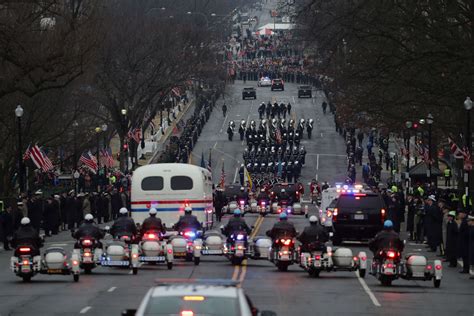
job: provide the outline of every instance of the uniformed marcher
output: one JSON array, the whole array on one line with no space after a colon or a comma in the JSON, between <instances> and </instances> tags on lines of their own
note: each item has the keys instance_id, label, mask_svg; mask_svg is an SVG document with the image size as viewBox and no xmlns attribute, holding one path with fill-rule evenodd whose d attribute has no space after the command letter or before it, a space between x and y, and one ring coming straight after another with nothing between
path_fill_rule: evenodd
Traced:
<instances>
[{"instance_id":1,"label":"uniformed marcher","mask_svg":"<svg viewBox=\"0 0 474 316\"><path fill-rule=\"evenodd\" d=\"M449 262L449 267L457 267L457 248L459 231L457 223L455 221L456 215L456 211L449 211L446 228L446 248L445 253L447 262Z\"/></svg>"}]
</instances>

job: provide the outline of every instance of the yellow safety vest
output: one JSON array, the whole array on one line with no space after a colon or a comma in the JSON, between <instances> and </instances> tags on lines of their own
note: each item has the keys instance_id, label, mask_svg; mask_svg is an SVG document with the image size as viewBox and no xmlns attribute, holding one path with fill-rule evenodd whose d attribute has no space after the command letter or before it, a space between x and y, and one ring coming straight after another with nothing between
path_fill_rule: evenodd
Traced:
<instances>
[{"instance_id":1,"label":"yellow safety vest","mask_svg":"<svg viewBox=\"0 0 474 316\"><path fill-rule=\"evenodd\" d=\"M420 187L418 187L417 190L419 192L420 196L423 196L424 194L424 189Z\"/></svg>"},{"instance_id":2,"label":"yellow safety vest","mask_svg":"<svg viewBox=\"0 0 474 316\"><path fill-rule=\"evenodd\" d=\"M444 171L444 176L446 177L450 177L451 175L451 170L448 168L447 167Z\"/></svg>"},{"instance_id":3,"label":"yellow safety vest","mask_svg":"<svg viewBox=\"0 0 474 316\"><path fill-rule=\"evenodd\" d=\"M466 207L466 194L463 194L462 199L463 206ZM470 195L470 203L471 207L473 205L472 201L472 197Z\"/></svg>"}]
</instances>

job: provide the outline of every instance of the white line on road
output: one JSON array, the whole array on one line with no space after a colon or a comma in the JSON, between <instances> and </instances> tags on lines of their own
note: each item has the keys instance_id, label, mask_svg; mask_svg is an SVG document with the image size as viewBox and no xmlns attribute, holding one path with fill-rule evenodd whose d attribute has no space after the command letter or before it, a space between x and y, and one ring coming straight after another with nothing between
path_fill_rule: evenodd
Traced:
<instances>
[{"instance_id":1,"label":"white line on road","mask_svg":"<svg viewBox=\"0 0 474 316\"><path fill-rule=\"evenodd\" d=\"M237 166L235 172L233 182L234 184L236 181L238 171L238 167Z\"/></svg>"},{"instance_id":2,"label":"white line on road","mask_svg":"<svg viewBox=\"0 0 474 316\"><path fill-rule=\"evenodd\" d=\"M222 126L221 125L220 133L224 132L223 131L224 126L228 116L228 114L227 114L224 119Z\"/></svg>"},{"instance_id":3,"label":"white line on road","mask_svg":"<svg viewBox=\"0 0 474 316\"><path fill-rule=\"evenodd\" d=\"M213 147L213 149L215 149L218 143L217 141L216 141Z\"/></svg>"},{"instance_id":4,"label":"white line on road","mask_svg":"<svg viewBox=\"0 0 474 316\"><path fill-rule=\"evenodd\" d=\"M109 288L107 292L112 292L118 287L112 287L110 288Z\"/></svg>"},{"instance_id":5,"label":"white line on road","mask_svg":"<svg viewBox=\"0 0 474 316\"><path fill-rule=\"evenodd\" d=\"M316 170L319 170L319 159L320 155L318 153L317 155L316 166Z\"/></svg>"},{"instance_id":6,"label":"white line on road","mask_svg":"<svg viewBox=\"0 0 474 316\"><path fill-rule=\"evenodd\" d=\"M91 306L88 306L84 307L84 308L80 310L80 314L84 314L88 312L92 307Z\"/></svg>"},{"instance_id":7,"label":"white line on road","mask_svg":"<svg viewBox=\"0 0 474 316\"><path fill-rule=\"evenodd\" d=\"M359 275L358 271L353 272L355 273L360 283L371 300L375 307L380 307L381 305L375 296L367 285L365 281Z\"/></svg>"}]
</instances>

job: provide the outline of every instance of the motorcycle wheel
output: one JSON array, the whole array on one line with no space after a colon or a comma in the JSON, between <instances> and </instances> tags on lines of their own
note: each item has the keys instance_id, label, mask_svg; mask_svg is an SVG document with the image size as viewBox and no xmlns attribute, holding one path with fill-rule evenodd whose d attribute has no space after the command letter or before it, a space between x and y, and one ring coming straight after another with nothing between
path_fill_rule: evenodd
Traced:
<instances>
[{"instance_id":1,"label":"motorcycle wheel","mask_svg":"<svg viewBox=\"0 0 474 316\"><path fill-rule=\"evenodd\" d=\"M135 267L133 268L132 269L133 275L137 275L138 271L138 269L139 268Z\"/></svg>"},{"instance_id":2,"label":"motorcycle wheel","mask_svg":"<svg viewBox=\"0 0 474 316\"><path fill-rule=\"evenodd\" d=\"M237 266L237 265L241 265L243 260L243 258L237 258L233 257L231 260L232 265Z\"/></svg>"},{"instance_id":3,"label":"motorcycle wheel","mask_svg":"<svg viewBox=\"0 0 474 316\"><path fill-rule=\"evenodd\" d=\"M391 286L392 284L392 279L384 278L383 277L380 281L383 286Z\"/></svg>"},{"instance_id":4,"label":"motorcycle wheel","mask_svg":"<svg viewBox=\"0 0 474 316\"><path fill-rule=\"evenodd\" d=\"M277 264L277 266L278 270L284 272L288 271L288 265L284 264Z\"/></svg>"},{"instance_id":5,"label":"motorcycle wheel","mask_svg":"<svg viewBox=\"0 0 474 316\"><path fill-rule=\"evenodd\" d=\"M441 283L441 280L438 280L434 279L433 282L435 288L439 288Z\"/></svg>"},{"instance_id":6,"label":"motorcycle wheel","mask_svg":"<svg viewBox=\"0 0 474 316\"><path fill-rule=\"evenodd\" d=\"M74 282L78 282L79 280L79 274L74 274L73 277Z\"/></svg>"},{"instance_id":7,"label":"motorcycle wheel","mask_svg":"<svg viewBox=\"0 0 474 316\"><path fill-rule=\"evenodd\" d=\"M321 271L319 270L318 270L313 269L309 271L310 276L314 278L318 278Z\"/></svg>"},{"instance_id":8,"label":"motorcycle wheel","mask_svg":"<svg viewBox=\"0 0 474 316\"><path fill-rule=\"evenodd\" d=\"M361 278L365 278L366 273L366 269L360 269L359 271L359 275Z\"/></svg>"},{"instance_id":9,"label":"motorcycle wheel","mask_svg":"<svg viewBox=\"0 0 474 316\"><path fill-rule=\"evenodd\" d=\"M167 262L167 266L168 270L171 270L173 267L173 262Z\"/></svg>"},{"instance_id":10,"label":"motorcycle wheel","mask_svg":"<svg viewBox=\"0 0 474 316\"><path fill-rule=\"evenodd\" d=\"M187 253L185 259L185 261L190 262L193 260L193 255L191 253Z\"/></svg>"},{"instance_id":11,"label":"motorcycle wheel","mask_svg":"<svg viewBox=\"0 0 474 316\"><path fill-rule=\"evenodd\" d=\"M198 266L200 263L200 257L194 257L194 265Z\"/></svg>"},{"instance_id":12,"label":"motorcycle wheel","mask_svg":"<svg viewBox=\"0 0 474 316\"><path fill-rule=\"evenodd\" d=\"M31 280L31 276L29 275L24 275L26 276L22 276L23 282L30 282Z\"/></svg>"}]
</instances>

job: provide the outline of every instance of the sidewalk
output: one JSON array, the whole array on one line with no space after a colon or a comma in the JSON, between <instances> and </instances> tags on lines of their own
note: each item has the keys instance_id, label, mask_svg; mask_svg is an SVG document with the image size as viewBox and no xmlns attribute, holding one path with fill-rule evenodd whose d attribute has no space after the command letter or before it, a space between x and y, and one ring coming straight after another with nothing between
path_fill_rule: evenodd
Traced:
<instances>
[{"instance_id":1,"label":"sidewalk","mask_svg":"<svg viewBox=\"0 0 474 316\"><path fill-rule=\"evenodd\" d=\"M153 120L155 127L155 134L151 135L151 127L144 131L145 146L142 150L140 142L138 145L137 153L138 161L138 165L141 166L150 163L156 155L156 154L160 152L165 148L165 144L170 137L178 122L180 122L195 102L194 98L188 98L189 100L187 104L181 102L173 108L177 118L173 121L172 115L173 111L171 109L170 113L171 125L168 125L167 112L163 111L161 114L163 115L162 121L159 113L158 113ZM120 144L120 140L117 134L110 140L110 146L113 153L117 153L121 151ZM140 159L143 153L145 159ZM118 161L116 161L115 167L118 167ZM131 166L131 160L129 160L129 166ZM161 120L163 125L159 125ZM180 106L181 111L178 110Z\"/></svg>"}]
</instances>

